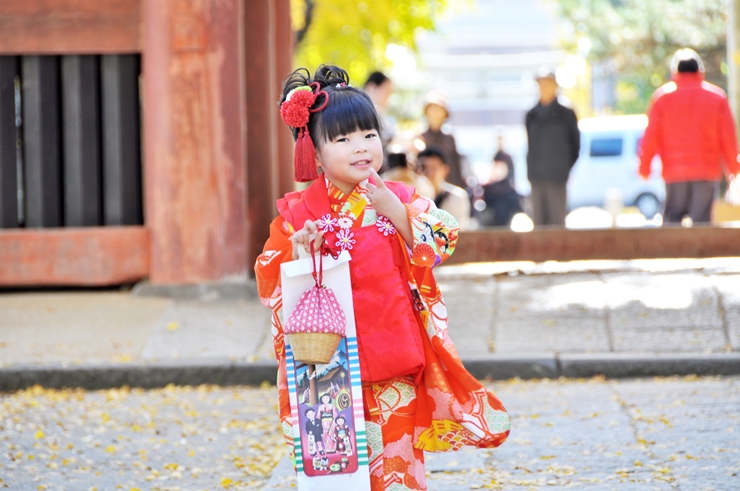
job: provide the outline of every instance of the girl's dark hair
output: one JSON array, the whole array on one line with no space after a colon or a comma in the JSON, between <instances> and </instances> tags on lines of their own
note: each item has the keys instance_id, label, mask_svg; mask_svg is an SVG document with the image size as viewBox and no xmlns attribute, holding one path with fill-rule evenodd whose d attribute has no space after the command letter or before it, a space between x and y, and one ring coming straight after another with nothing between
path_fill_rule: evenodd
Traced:
<instances>
[{"instance_id":1,"label":"girl's dark hair","mask_svg":"<svg viewBox=\"0 0 740 491\"><path fill-rule=\"evenodd\" d=\"M321 65L315 72L312 78L308 69L300 68L294 71L283 80L280 104L284 102L289 92L299 86L307 86L314 82L318 82L321 89L329 94L329 102L324 109L310 115L308 127L314 145L318 150L325 141L330 141L339 136L357 131L375 130L380 132L380 122L373 103L366 93L356 88L349 86L349 77L346 71L336 66L330 65ZM324 101L324 96L319 96L313 107L319 107ZM299 129L291 128L294 140L298 137Z\"/></svg>"}]
</instances>

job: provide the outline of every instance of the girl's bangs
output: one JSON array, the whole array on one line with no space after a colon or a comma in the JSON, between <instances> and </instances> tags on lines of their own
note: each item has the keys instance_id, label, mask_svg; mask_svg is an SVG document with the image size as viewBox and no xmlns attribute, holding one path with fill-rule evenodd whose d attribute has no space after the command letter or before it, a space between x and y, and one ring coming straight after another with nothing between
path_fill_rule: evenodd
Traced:
<instances>
[{"instance_id":1,"label":"girl's bangs","mask_svg":"<svg viewBox=\"0 0 740 491\"><path fill-rule=\"evenodd\" d=\"M356 89L343 89L330 92L330 103L320 114L318 125L318 134L323 141L331 141L340 136L357 131L375 130L380 131L380 123L374 106L368 96Z\"/></svg>"}]
</instances>

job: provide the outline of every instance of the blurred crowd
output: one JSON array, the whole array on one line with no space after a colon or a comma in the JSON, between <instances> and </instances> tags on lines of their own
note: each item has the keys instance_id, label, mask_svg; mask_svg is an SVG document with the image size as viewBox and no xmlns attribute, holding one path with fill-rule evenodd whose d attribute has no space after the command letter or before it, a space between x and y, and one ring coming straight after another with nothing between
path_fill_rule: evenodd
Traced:
<instances>
[{"instance_id":1,"label":"blurred crowd","mask_svg":"<svg viewBox=\"0 0 740 491\"><path fill-rule=\"evenodd\" d=\"M567 186L571 171L579 158L581 143L577 116L568 100L561 96L555 68L544 65L535 75L540 96L523 121L528 138L527 175L531 190L527 197L516 192L515 179L525 176L515 176L513 158L505 150L504 132L499 128L490 136L497 141L488 176L482 177L473 173L465 158L459 154L454 136L446 128L450 113L447 96L435 91L426 94L423 104L425 131L402 143L396 137L395 121L388 115L388 105L394 84L384 73L374 72L368 78L364 88L374 102L381 120L385 159L382 171L383 179L407 183L455 217L463 230L489 226L510 227L515 220L528 222L524 229L540 226L565 226L567 210ZM688 219L693 223L710 223L713 205L718 195L720 181L725 177L732 193L740 194L735 178L740 172L734 123L725 92L704 80L702 59L692 49L680 49L671 60L672 80L655 91L648 112L648 126L637 150L640 162L633 170L646 180L650 178L653 157L660 156L662 178L665 183L665 198L662 211L664 224L679 224Z\"/></svg>"},{"instance_id":2,"label":"blurred crowd","mask_svg":"<svg viewBox=\"0 0 740 491\"><path fill-rule=\"evenodd\" d=\"M459 154L454 136L445 130L445 123L450 117L447 97L442 93L435 91L428 93L424 100L424 112L426 131L417 135L406 144L399 144L395 139L395 122L388 115L388 103L393 90L392 80L381 72L372 72L366 81L364 89L373 101L381 120L385 160L381 173L383 179L401 182L414 186L419 194L435 201L438 206L454 216L463 230L485 226L509 226L514 215L523 211L522 198L514 189L514 167L512 157L504 151L504 132L497 133L498 150L494 156L489 180L481 182L472 172L464 157Z\"/></svg>"}]
</instances>

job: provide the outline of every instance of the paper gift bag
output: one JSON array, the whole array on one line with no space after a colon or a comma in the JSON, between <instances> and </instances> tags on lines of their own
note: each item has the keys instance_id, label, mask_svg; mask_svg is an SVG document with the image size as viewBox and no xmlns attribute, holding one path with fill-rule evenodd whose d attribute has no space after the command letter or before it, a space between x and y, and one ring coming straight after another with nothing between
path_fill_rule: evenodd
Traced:
<instances>
[{"instance_id":1,"label":"paper gift bag","mask_svg":"<svg viewBox=\"0 0 740 491\"><path fill-rule=\"evenodd\" d=\"M356 332L349 267L350 255L345 251L336 259L324 257L323 285L333 290L346 318L346 337L342 339L330 362L323 365L302 364L294 361L291 347L286 339L286 363L295 445L295 463L299 491L370 491L368 458ZM314 286L312 258L306 258L284 263L281 267L283 306L283 319L289 318L302 294Z\"/></svg>"}]
</instances>

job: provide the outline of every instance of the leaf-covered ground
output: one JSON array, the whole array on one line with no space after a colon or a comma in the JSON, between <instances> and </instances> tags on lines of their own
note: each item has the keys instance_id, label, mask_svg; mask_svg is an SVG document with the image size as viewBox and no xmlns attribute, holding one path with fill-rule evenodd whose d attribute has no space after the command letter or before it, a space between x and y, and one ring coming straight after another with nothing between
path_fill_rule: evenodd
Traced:
<instances>
[{"instance_id":1,"label":"leaf-covered ground","mask_svg":"<svg viewBox=\"0 0 740 491\"><path fill-rule=\"evenodd\" d=\"M0 396L0 476L4 485L10 489L49 490L193 490L258 487L264 484L278 459L286 453L278 427L275 388L169 387L158 390L124 389L90 392L79 390L49 390L38 387L16 393Z\"/></svg>"},{"instance_id":2,"label":"leaf-covered ground","mask_svg":"<svg viewBox=\"0 0 740 491\"><path fill-rule=\"evenodd\" d=\"M477 460L478 464L456 472L442 460L429 486L430 490L475 489L517 490L534 489L645 490L718 491L740 490L740 379L687 377L613 381L599 379L522 382L516 380L489 385L506 405L512 417L512 432L509 440L500 449L471 452L452 461L456 465ZM428 469L434 462L428 459Z\"/></svg>"},{"instance_id":3,"label":"leaf-covered ground","mask_svg":"<svg viewBox=\"0 0 740 491\"><path fill-rule=\"evenodd\" d=\"M450 491L476 489L517 490L547 489L720 491L740 489L740 377L708 378L687 377L619 381L575 380L506 381L488 384L511 412L513 429L509 440L500 449L426 455L429 491ZM198 490L245 489L286 490L295 487L278 426L275 387L171 387L155 390L124 389L90 392L79 390L49 390L38 387L11 394L0 394L0 487L16 490L142 490Z\"/></svg>"}]
</instances>

